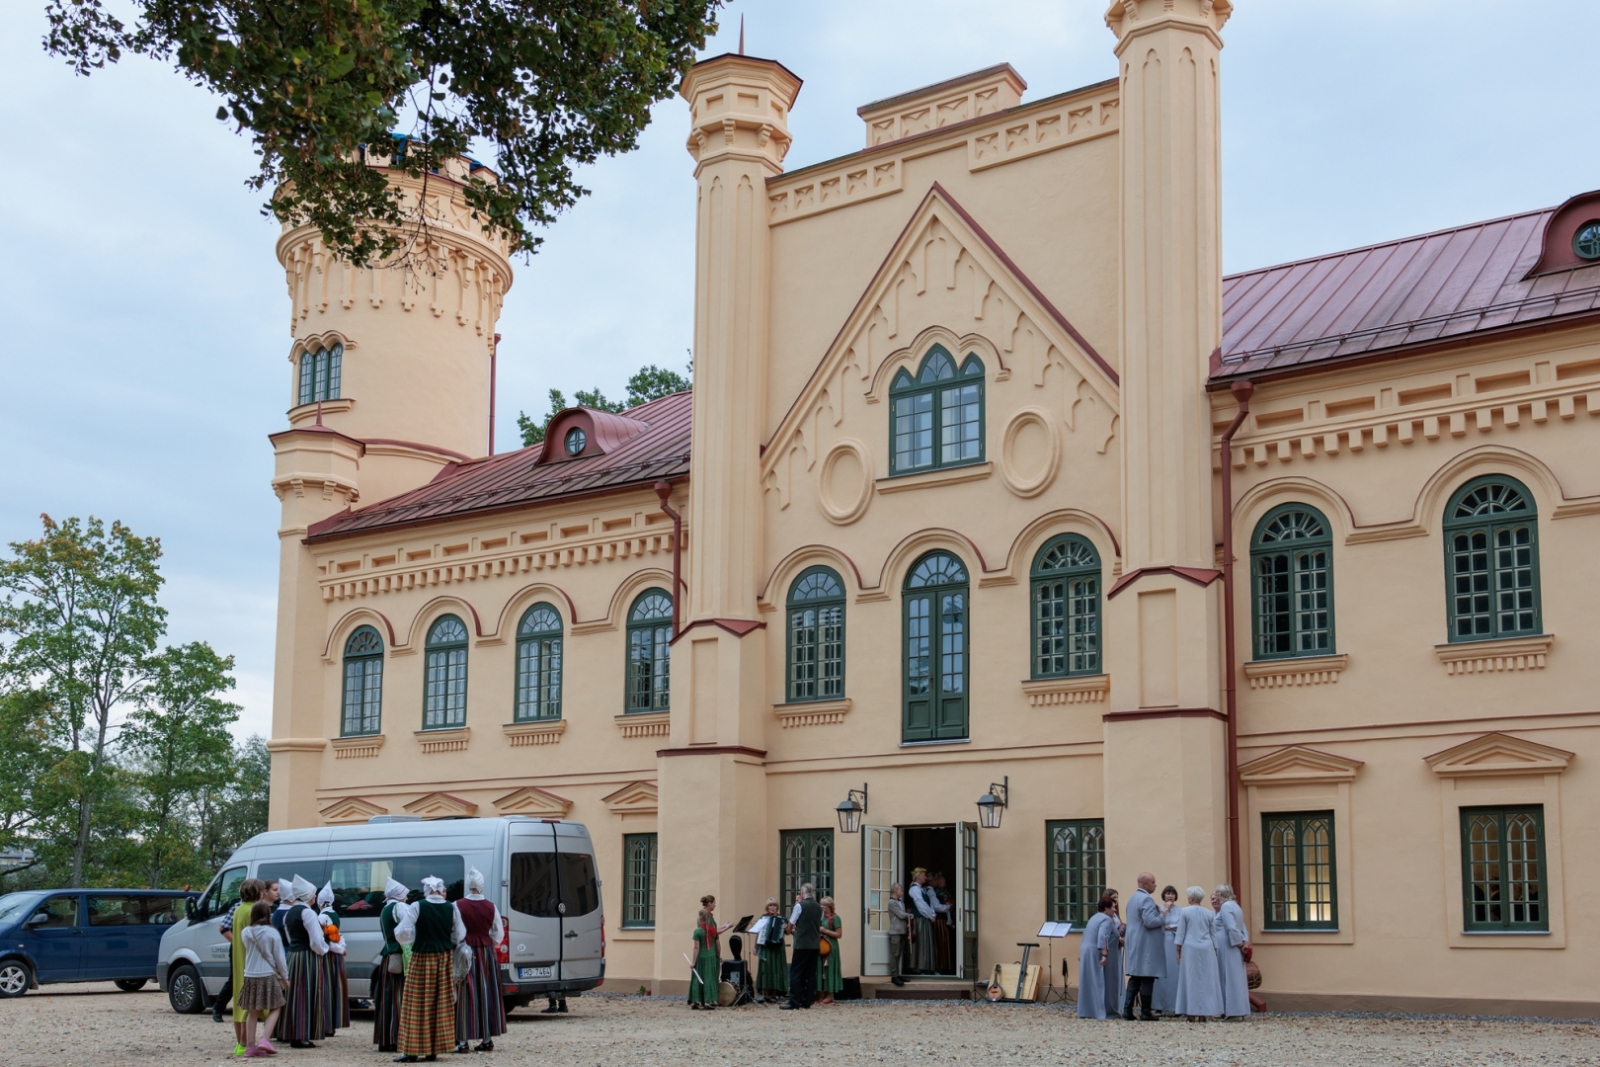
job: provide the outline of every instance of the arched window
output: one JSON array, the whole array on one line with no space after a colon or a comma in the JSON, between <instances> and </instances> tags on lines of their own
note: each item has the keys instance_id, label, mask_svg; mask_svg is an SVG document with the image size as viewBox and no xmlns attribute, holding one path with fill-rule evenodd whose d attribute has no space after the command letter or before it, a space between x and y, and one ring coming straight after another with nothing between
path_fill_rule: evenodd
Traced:
<instances>
[{"instance_id":1,"label":"arched window","mask_svg":"<svg viewBox=\"0 0 1600 1067\"><path fill-rule=\"evenodd\" d=\"M1257 524L1251 547L1254 659L1331 655L1335 651L1330 524L1317 509L1297 503L1274 508Z\"/></svg>"},{"instance_id":2,"label":"arched window","mask_svg":"<svg viewBox=\"0 0 1600 1067\"><path fill-rule=\"evenodd\" d=\"M826 567L817 566L804 571L791 585L788 598L788 674L787 701L840 700L844 694L844 631L845 596L843 586L836 572Z\"/></svg>"},{"instance_id":3,"label":"arched window","mask_svg":"<svg viewBox=\"0 0 1600 1067\"><path fill-rule=\"evenodd\" d=\"M1449 640L1453 642L1541 634L1536 505L1530 492L1518 481L1497 475L1473 479L1452 495L1443 520L1448 588Z\"/></svg>"},{"instance_id":4,"label":"arched window","mask_svg":"<svg viewBox=\"0 0 1600 1067\"><path fill-rule=\"evenodd\" d=\"M921 470L980 462L984 455L984 367L977 355L968 355L958 371L954 360L944 348L936 345L926 354L915 377L903 368L896 375L890 387L892 474L902 474Z\"/></svg>"},{"instance_id":5,"label":"arched window","mask_svg":"<svg viewBox=\"0 0 1600 1067\"><path fill-rule=\"evenodd\" d=\"M961 561L947 552L933 552L919 559L907 576L903 594L905 651L903 741L959 740L968 737L968 575Z\"/></svg>"},{"instance_id":6,"label":"arched window","mask_svg":"<svg viewBox=\"0 0 1600 1067\"><path fill-rule=\"evenodd\" d=\"M631 607L627 624L626 713L665 711L670 707L670 645L672 638L672 599L666 591L652 588L639 595Z\"/></svg>"},{"instance_id":7,"label":"arched window","mask_svg":"<svg viewBox=\"0 0 1600 1067\"><path fill-rule=\"evenodd\" d=\"M522 616L517 633L517 664L514 721L561 718L561 708L563 631L561 617L550 604L540 603L529 608Z\"/></svg>"},{"instance_id":8,"label":"arched window","mask_svg":"<svg viewBox=\"0 0 1600 1067\"><path fill-rule=\"evenodd\" d=\"M436 620L428 632L425 648L425 680L423 729L451 729L465 726L467 679L467 652L468 632L460 619L453 615L445 615Z\"/></svg>"},{"instance_id":9,"label":"arched window","mask_svg":"<svg viewBox=\"0 0 1600 1067\"><path fill-rule=\"evenodd\" d=\"M330 346L309 349L301 356L299 364L299 378L298 403L302 405L339 398L340 391L343 344L337 342Z\"/></svg>"},{"instance_id":10,"label":"arched window","mask_svg":"<svg viewBox=\"0 0 1600 1067\"><path fill-rule=\"evenodd\" d=\"M1033 678L1099 674L1101 670L1100 585L1101 564L1093 545L1079 535L1061 535L1047 542L1037 553L1032 570Z\"/></svg>"},{"instance_id":11,"label":"arched window","mask_svg":"<svg viewBox=\"0 0 1600 1067\"><path fill-rule=\"evenodd\" d=\"M381 637L373 627L364 625L356 629L347 640L344 650L344 662L341 737L381 733L381 706L383 663L383 647Z\"/></svg>"}]
</instances>

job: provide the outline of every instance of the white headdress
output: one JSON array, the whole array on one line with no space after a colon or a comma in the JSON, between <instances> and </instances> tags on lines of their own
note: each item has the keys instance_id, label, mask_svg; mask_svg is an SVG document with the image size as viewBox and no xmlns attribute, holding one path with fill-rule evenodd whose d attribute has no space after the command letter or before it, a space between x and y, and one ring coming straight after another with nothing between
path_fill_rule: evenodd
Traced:
<instances>
[{"instance_id":1,"label":"white headdress","mask_svg":"<svg viewBox=\"0 0 1600 1067\"><path fill-rule=\"evenodd\" d=\"M484 893L485 880L484 875L475 868L469 868L465 877L466 892L480 894Z\"/></svg>"},{"instance_id":2,"label":"white headdress","mask_svg":"<svg viewBox=\"0 0 1600 1067\"><path fill-rule=\"evenodd\" d=\"M426 895L443 897L446 893L445 884L442 879L433 876L423 877L421 884Z\"/></svg>"},{"instance_id":3,"label":"white headdress","mask_svg":"<svg viewBox=\"0 0 1600 1067\"><path fill-rule=\"evenodd\" d=\"M317 894L316 903L319 908L326 908L331 906L334 902L334 894L330 879Z\"/></svg>"},{"instance_id":4,"label":"white headdress","mask_svg":"<svg viewBox=\"0 0 1600 1067\"><path fill-rule=\"evenodd\" d=\"M385 899L390 900L404 902L409 894L408 888L391 877L387 879L384 892Z\"/></svg>"},{"instance_id":5,"label":"white headdress","mask_svg":"<svg viewBox=\"0 0 1600 1067\"><path fill-rule=\"evenodd\" d=\"M309 903L314 900L316 893L316 888L313 884L296 874L291 883L293 900L304 903Z\"/></svg>"},{"instance_id":6,"label":"white headdress","mask_svg":"<svg viewBox=\"0 0 1600 1067\"><path fill-rule=\"evenodd\" d=\"M294 892L292 883L287 879L281 878L277 881L279 893L279 899L280 905L288 905L292 903L294 899Z\"/></svg>"}]
</instances>

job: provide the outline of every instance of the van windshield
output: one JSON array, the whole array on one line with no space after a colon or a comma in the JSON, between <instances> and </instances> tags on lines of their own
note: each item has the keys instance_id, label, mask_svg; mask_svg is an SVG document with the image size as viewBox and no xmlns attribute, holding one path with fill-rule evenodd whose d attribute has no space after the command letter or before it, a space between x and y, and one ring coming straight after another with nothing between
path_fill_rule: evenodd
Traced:
<instances>
[{"instance_id":1,"label":"van windshield","mask_svg":"<svg viewBox=\"0 0 1600 1067\"><path fill-rule=\"evenodd\" d=\"M600 894L593 857L585 853L520 852L511 854L510 903L511 910L537 917L552 918L563 916L570 918L588 914L600 908ZM564 912L559 906L565 904Z\"/></svg>"},{"instance_id":2,"label":"van windshield","mask_svg":"<svg viewBox=\"0 0 1600 1067\"><path fill-rule=\"evenodd\" d=\"M408 888L408 903L423 899L421 884L423 877L438 877L446 883L446 898L453 902L464 895L465 861L460 855L435 855L388 858L335 859L329 863L337 913L342 918L377 917L385 902L384 891L388 879L392 877Z\"/></svg>"},{"instance_id":3,"label":"van windshield","mask_svg":"<svg viewBox=\"0 0 1600 1067\"><path fill-rule=\"evenodd\" d=\"M0 926L7 925L20 920L30 913L33 907L45 894L31 890L30 892L14 892L0 896Z\"/></svg>"}]
</instances>

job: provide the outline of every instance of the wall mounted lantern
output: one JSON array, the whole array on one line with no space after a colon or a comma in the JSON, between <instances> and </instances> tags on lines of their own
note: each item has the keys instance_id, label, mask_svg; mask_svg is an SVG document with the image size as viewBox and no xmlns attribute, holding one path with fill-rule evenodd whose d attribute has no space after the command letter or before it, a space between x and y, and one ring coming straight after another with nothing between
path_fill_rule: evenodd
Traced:
<instances>
[{"instance_id":1,"label":"wall mounted lantern","mask_svg":"<svg viewBox=\"0 0 1600 1067\"><path fill-rule=\"evenodd\" d=\"M1003 783L991 783L988 792L977 801L980 827L988 829L997 829L1001 826L1002 812L1008 806L1009 776L1005 776Z\"/></svg>"},{"instance_id":2,"label":"wall mounted lantern","mask_svg":"<svg viewBox=\"0 0 1600 1067\"><path fill-rule=\"evenodd\" d=\"M846 834L859 833L862 817L867 811L867 786L865 782L860 790L850 789L845 800L837 805L836 810L840 831Z\"/></svg>"}]
</instances>

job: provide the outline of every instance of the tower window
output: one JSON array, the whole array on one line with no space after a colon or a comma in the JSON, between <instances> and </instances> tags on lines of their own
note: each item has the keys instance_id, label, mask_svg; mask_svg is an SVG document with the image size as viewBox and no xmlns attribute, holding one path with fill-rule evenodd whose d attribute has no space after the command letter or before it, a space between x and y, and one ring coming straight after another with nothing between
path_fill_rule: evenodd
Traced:
<instances>
[{"instance_id":1,"label":"tower window","mask_svg":"<svg viewBox=\"0 0 1600 1067\"><path fill-rule=\"evenodd\" d=\"M1573 244L1574 252L1579 258L1587 260L1600 260L1600 219L1585 222L1577 231L1574 237Z\"/></svg>"},{"instance_id":2,"label":"tower window","mask_svg":"<svg viewBox=\"0 0 1600 1067\"><path fill-rule=\"evenodd\" d=\"M573 427L566 434L564 438L564 446L568 456L577 457L583 452L587 442L586 432L581 427Z\"/></svg>"},{"instance_id":3,"label":"tower window","mask_svg":"<svg viewBox=\"0 0 1600 1067\"><path fill-rule=\"evenodd\" d=\"M340 388L343 345L337 342L330 346L308 349L300 358L298 404L303 405L340 398Z\"/></svg>"}]
</instances>

